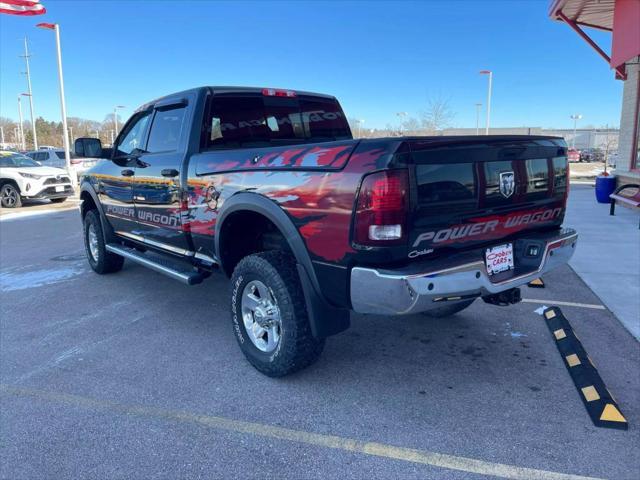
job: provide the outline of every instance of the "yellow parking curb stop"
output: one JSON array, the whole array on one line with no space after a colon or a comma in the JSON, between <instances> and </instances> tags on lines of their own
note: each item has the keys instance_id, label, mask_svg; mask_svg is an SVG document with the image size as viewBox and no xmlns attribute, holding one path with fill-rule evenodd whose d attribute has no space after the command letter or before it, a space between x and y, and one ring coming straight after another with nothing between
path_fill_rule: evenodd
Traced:
<instances>
[{"instance_id":1,"label":"yellow parking curb stop","mask_svg":"<svg viewBox=\"0 0 640 480\"><path fill-rule=\"evenodd\" d=\"M545 284L542 278L536 278L527 284L528 287L533 288L545 288Z\"/></svg>"},{"instance_id":2,"label":"yellow parking curb stop","mask_svg":"<svg viewBox=\"0 0 640 480\"><path fill-rule=\"evenodd\" d=\"M628 424L616 401L607 388L569 322L562 312L559 307L551 307L544 310L543 315L566 367L579 393L585 407L594 424L599 427L627 430Z\"/></svg>"}]
</instances>

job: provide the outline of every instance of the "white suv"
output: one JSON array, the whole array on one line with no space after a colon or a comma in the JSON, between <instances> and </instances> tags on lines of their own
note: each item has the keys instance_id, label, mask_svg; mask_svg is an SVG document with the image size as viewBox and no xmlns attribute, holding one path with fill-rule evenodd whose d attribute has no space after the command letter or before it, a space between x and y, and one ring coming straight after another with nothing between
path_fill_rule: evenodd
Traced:
<instances>
[{"instance_id":1,"label":"white suv","mask_svg":"<svg viewBox=\"0 0 640 480\"><path fill-rule=\"evenodd\" d=\"M0 206L4 208L13 208L20 207L23 199L49 199L55 203L63 202L74 193L70 180L66 172L58 168L42 166L32 159L24 155L14 152L0 151Z\"/></svg>"},{"instance_id":2,"label":"white suv","mask_svg":"<svg viewBox=\"0 0 640 480\"><path fill-rule=\"evenodd\" d=\"M26 153L27 156L42 164L44 166L56 167L66 170L65 152L61 149L49 148ZM94 158L77 157L75 154L71 153L71 157L70 161L72 170L76 173L78 180L82 174L83 174L97 163L98 159Z\"/></svg>"}]
</instances>

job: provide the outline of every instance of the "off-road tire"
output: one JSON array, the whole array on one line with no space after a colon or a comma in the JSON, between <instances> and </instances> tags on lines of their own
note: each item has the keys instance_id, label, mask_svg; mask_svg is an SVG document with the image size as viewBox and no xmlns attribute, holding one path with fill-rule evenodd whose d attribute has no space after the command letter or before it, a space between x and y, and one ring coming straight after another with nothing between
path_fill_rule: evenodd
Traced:
<instances>
[{"instance_id":1,"label":"off-road tire","mask_svg":"<svg viewBox=\"0 0 640 480\"><path fill-rule=\"evenodd\" d=\"M465 301L444 305L428 311L423 312L424 315L435 318L443 318L451 316L469 307L473 303L475 299L471 299Z\"/></svg>"},{"instance_id":2,"label":"off-road tire","mask_svg":"<svg viewBox=\"0 0 640 480\"><path fill-rule=\"evenodd\" d=\"M104 274L116 272L122 269L124 262L124 258L113 253L107 251L105 247L104 236L100 219L99 214L96 210L91 210L86 213L84 220L84 230L83 228L85 249L88 261L92 269L99 274ZM89 230L92 225L97 236L97 259L95 259L91 253L89 245Z\"/></svg>"},{"instance_id":3,"label":"off-road tire","mask_svg":"<svg viewBox=\"0 0 640 480\"><path fill-rule=\"evenodd\" d=\"M15 184L11 183L5 183L0 189L0 206L3 208L18 208L22 206L22 200L19 189Z\"/></svg>"},{"instance_id":4,"label":"off-road tire","mask_svg":"<svg viewBox=\"0 0 640 480\"><path fill-rule=\"evenodd\" d=\"M277 251L269 251L247 256L238 263L233 272L231 286L231 312L232 326L240 348L250 363L260 372L271 377L281 377L305 368L315 362L321 354L325 344L324 340L316 339L312 334L301 283L298 275L294 258L290 255ZM242 296L245 286L253 280L258 280L265 284L276 301L280 312L281 323L280 340L275 350L270 353L262 352L253 344L246 331L242 318Z\"/></svg>"},{"instance_id":5,"label":"off-road tire","mask_svg":"<svg viewBox=\"0 0 640 480\"><path fill-rule=\"evenodd\" d=\"M51 199L49 200L53 203L62 203L66 201L68 199L65 197L61 197L63 198L57 198Z\"/></svg>"}]
</instances>

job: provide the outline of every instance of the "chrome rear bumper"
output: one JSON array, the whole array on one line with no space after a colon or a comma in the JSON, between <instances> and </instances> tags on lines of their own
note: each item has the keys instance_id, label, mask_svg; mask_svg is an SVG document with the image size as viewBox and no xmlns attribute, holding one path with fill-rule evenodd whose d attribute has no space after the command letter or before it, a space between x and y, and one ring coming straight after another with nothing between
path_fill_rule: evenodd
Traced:
<instances>
[{"instance_id":1,"label":"chrome rear bumper","mask_svg":"<svg viewBox=\"0 0 640 480\"><path fill-rule=\"evenodd\" d=\"M522 261L516 254L516 272L509 278L492 281L488 275L481 249L472 253L455 256L450 260L440 260L436 262L424 263L397 270L389 270L359 267L354 267L351 272L351 301L353 310L360 313L394 315L411 314L426 311L441 306L445 303L455 302L475 297L493 294L523 285L568 262L574 252L577 241L577 233L570 229L564 229L557 232L534 235L514 242L535 243L544 247L539 259L532 263L530 259ZM529 267L522 269L517 267L521 263L529 262Z\"/></svg>"}]
</instances>

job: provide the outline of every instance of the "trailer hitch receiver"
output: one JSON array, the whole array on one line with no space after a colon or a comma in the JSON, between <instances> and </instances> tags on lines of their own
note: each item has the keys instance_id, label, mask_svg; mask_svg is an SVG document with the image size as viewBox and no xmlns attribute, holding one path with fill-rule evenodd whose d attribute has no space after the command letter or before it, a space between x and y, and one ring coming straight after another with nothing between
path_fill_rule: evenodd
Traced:
<instances>
[{"instance_id":1,"label":"trailer hitch receiver","mask_svg":"<svg viewBox=\"0 0 640 480\"><path fill-rule=\"evenodd\" d=\"M513 288L499 293L485 296L482 297L483 301L489 304L500 306L507 306L513 304L519 303L521 300L521 292L519 288Z\"/></svg>"}]
</instances>

